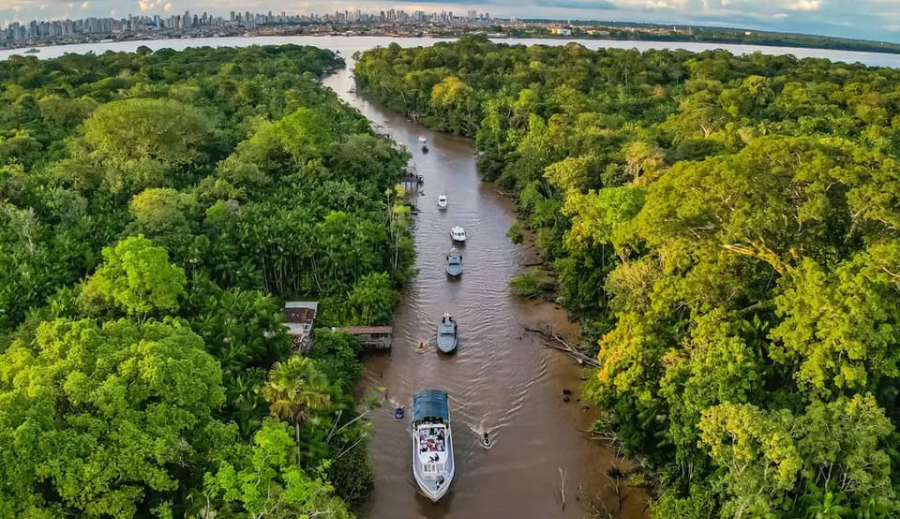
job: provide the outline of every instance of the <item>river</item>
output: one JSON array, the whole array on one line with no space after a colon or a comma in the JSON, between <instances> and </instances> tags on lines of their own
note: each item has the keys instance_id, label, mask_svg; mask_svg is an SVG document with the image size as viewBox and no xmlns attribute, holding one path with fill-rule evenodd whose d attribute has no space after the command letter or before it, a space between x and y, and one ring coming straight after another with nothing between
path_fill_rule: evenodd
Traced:
<instances>
[{"instance_id":1,"label":"river","mask_svg":"<svg viewBox=\"0 0 900 519\"><path fill-rule=\"evenodd\" d=\"M620 497L607 471L614 467L627 471L628 462L617 458L611 447L587 436L597 411L579 401L580 382L587 374L568 357L544 346L539 338L524 331L523 326L548 327L575 338L579 329L552 303L518 299L510 294L508 280L536 255L532 248L513 245L505 234L514 220L514 205L477 176L473 143L467 139L431 132L352 93L352 71L348 68L328 77L323 83L369 118L376 127L413 151L413 162L425 179L423 195L416 197L420 211L414 223L418 275L407 287L395 315L392 353L367 356L363 384L365 393L386 391L388 402L374 414L370 447L376 475L375 487L361 514L369 518L477 518L617 517L633 519L647 517L647 496L639 489L622 485ZM450 493L437 505L418 495L411 473L409 420L395 421L392 415L393 406L409 405L414 392L427 388L445 389L450 395L457 472ZM349 60L354 52L396 41L404 46L427 45L437 40L408 38L276 37L132 42L42 48L39 58L55 57L67 52L133 51L139 46L180 49L192 46L235 46L291 43L315 45L338 51ZM581 42L592 49L602 46L649 48L672 47L700 50L724 47L737 53L752 52L785 53L900 67L900 56L880 54L676 43L607 42L592 40ZM448 230L454 225L464 225L470 237L463 249L465 272L459 281L449 281L444 272L444 258L451 245ZM460 324L461 343L457 355L437 355L432 339L443 312L451 312ZM449 210L438 211L435 198L441 193L449 196ZM420 152L417 135L427 135L430 154ZM480 445L482 432L489 432L494 442L489 450ZM519 43L562 44L562 40L515 40ZM432 341L426 353L415 352L419 340ZM571 402L563 402L563 390L572 390ZM0 60L21 51L1 51Z\"/></svg>"},{"instance_id":2,"label":"river","mask_svg":"<svg viewBox=\"0 0 900 519\"><path fill-rule=\"evenodd\" d=\"M155 50L166 48L181 50L191 47L218 46L240 47L254 45L272 45L291 44L319 46L337 51L348 58L356 51L396 43L404 47L429 46L449 39L373 36L268 36L264 37L223 37L188 39L167 39L136 41L108 42L40 47L41 52L35 55L40 58L56 58L67 53L82 54L90 52L98 54L110 51L134 52L141 45ZM574 41L590 49L607 48L634 48L642 51L650 49L680 49L698 52L707 50L724 49L736 54L762 53L779 55L790 54L800 58L821 58L850 63L859 62L867 65L900 68L900 55L896 54L768 46L683 42L662 42L586 39L496 39L497 42L530 45L534 44L563 45ZM13 55L22 55L26 49L0 50L0 60L4 60Z\"/></svg>"},{"instance_id":3,"label":"river","mask_svg":"<svg viewBox=\"0 0 900 519\"><path fill-rule=\"evenodd\" d=\"M414 223L418 276L410 283L395 314L392 354L368 356L363 384L369 393L385 387L389 400L373 420L371 450L376 476L375 488L362 514L371 518L593 517L593 507L616 509L615 491L604 473L615 465L624 470L609 447L586 437L596 413L578 400L581 377L588 375L568 357L543 345L540 338L525 332L522 325L547 326L576 337L578 325L568 322L564 312L550 303L518 299L509 292L508 281L534 253L530 248L516 246L505 236L515 217L513 204L478 177L472 140L431 132L352 93L351 70L344 69L323 82L385 132L410 149L418 172L424 176L424 193L416 197L420 211ZM418 494L411 473L409 420L396 421L392 415L395 405L409 405L414 392L428 388L444 389L450 394L457 474L449 495L436 505ZM457 355L439 355L432 344L424 354L416 351L417 342L432 340L443 312L450 312L459 322L461 341ZM450 281L444 271L445 256L451 246L450 227L461 224L470 236L462 249L465 272L459 281ZM623 491L625 518L643 517L646 500L641 490ZM449 210L438 210L435 200L440 193L449 196ZM489 432L494 441L490 450L480 446L482 432ZM422 154L417 136L426 134L430 153ZM571 402L563 402L563 389L572 390ZM564 486L565 510L559 487Z\"/></svg>"}]
</instances>

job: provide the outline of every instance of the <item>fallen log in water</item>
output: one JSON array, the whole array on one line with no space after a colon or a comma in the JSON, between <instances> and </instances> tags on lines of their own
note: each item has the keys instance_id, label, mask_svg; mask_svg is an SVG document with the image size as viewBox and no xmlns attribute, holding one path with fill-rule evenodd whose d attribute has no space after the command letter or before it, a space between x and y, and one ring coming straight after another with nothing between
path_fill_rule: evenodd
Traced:
<instances>
[{"instance_id":1,"label":"fallen log in water","mask_svg":"<svg viewBox=\"0 0 900 519\"><path fill-rule=\"evenodd\" d=\"M580 365L586 365L591 367L600 368L599 362L594 358L585 354L585 353L570 344L562 337L550 328L544 329L539 329L531 328L527 326L523 326L526 332L538 334L547 339L546 346L556 350L561 351L576 359Z\"/></svg>"}]
</instances>

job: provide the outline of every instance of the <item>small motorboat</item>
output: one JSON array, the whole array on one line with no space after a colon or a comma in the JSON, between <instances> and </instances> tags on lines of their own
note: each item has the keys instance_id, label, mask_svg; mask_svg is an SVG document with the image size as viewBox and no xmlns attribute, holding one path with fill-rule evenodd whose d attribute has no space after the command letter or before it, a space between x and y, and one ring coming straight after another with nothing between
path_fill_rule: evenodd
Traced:
<instances>
[{"instance_id":1,"label":"small motorboat","mask_svg":"<svg viewBox=\"0 0 900 519\"><path fill-rule=\"evenodd\" d=\"M36 48L31 48L26 51L25 50L25 54L35 54L40 53L40 50Z\"/></svg>"},{"instance_id":2,"label":"small motorboat","mask_svg":"<svg viewBox=\"0 0 900 519\"><path fill-rule=\"evenodd\" d=\"M394 412L394 416L396 420L401 420L404 418L405 412L404 410L401 406L400 408L396 408Z\"/></svg>"},{"instance_id":3,"label":"small motorboat","mask_svg":"<svg viewBox=\"0 0 900 519\"><path fill-rule=\"evenodd\" d=\"M457 248L452 248L446 258L447 263L446 268L447 274L453 277L460 277L463 271L462 262L462 256Z\"/></svg>"},{"instance_id":4,"label":"small motorboat","mask_svg":"<svg viewBox=\"0 0 900 519\"><path fill-rule=\"evenodd\" d=\"M490 448L492 444L488 433L486 431L483 435L482 444L485 448Z\"/></svg>"},{"instance_id":5,"label":"small motorboat","mask_svg":"<svg viewBox=\"0 0 900 519\"><path fill-rule=\"evenodd\" d=\"M451 353L455 351L458 345L457 328L457 323L450 314L444 314L444 315L437 331L437 346L440 351L444 353Z\"/></svg>"},{"instance_id":6,"label":"small motorboat","mask_svg":"<svg viewBox=\"0 0 900 519\"><path fill-rule=\"evenodd\" d=\"M421 143L423 143L427 142L427 137L424 135L419 135L418 137L418 141Z\"/></svg>"},{"instance_id":7,"label":"small motorboat","mask_svg":"<svg viewBox=\"0 0 900 519\"><path fill-rule=\"evenodd\" d=\"M421 148L421 150L422 152L427 154L429 151L429 149L427 145L423 145Z\"/></svg>"},{"instance_id":8,"label":"small motorboat","mask_svg":"<svg viewBox=\"0 0 900 519\"><path fill-rule=\"evenodd\" d=\"M439 195L437 201L438 208L443 210L448 208L448 200L446 195Z\"/></svg>"},{"instance_id":9,"label":"small motorboat","mask_svg":"<svg viewBox=\"0 0 900 519\"><path fill-rule=\"evenodd\" d=\"M466 241L466 233L463 227L459 226L455 226L450 230L450 235L453 241L463 243Z\"/></svg>"},{"instance_id":10,"label":"small motorboat","mask_svg":"<svg viewBox=\"0 0 900 519\"><path fill-rule=\"evenodd\" d=\"M455 472L455 464L453 455L449 409L449 399L446 392L438 390L424 390L415 394L413 398L412 426L413 432L413 471L416 482L421 492L433 502L440 500L448 491Z\"/></svg>"}]
</instances>

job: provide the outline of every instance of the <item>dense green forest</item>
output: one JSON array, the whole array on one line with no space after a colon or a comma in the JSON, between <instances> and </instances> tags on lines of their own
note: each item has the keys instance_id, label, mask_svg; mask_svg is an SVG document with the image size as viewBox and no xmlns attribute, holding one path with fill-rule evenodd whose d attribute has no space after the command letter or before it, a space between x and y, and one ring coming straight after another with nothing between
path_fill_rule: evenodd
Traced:
<instances>
[{"instance_id":1,"label":"dense green forest","mask_svg":"<svg viewBox=\"0 0 900 519\"><path fill-rule=\"evenodd\" d=\"M410 50L393 45L363 53L354 71L361 91L438 129L476 138L482 176L515 193L523 224L534 231L556 274L559 301L581 320L601 366L583 390L603 411L596 427L642 463L642 478L660 491L652 512L659 519L742 518L883 518L900 516L900 408L897 404L900 376L900 70L758 54L740 57L724 52L588 50L576 44L554 47L493 44L477 36Z\"/></svg>"},{"instance_id":2,"label":"dense green forest","mask_svg":"<svg viewBox=\"0 0 900 519\"><path fill-rule=\"evenodd\" d=\"M13 57L0 68L0 518L243 518L350 517L349 504L364 498L373 479L365 440L369 426L351 391L361 372L359 341L319 328L309 356L294 356L281 311L283 299L320 300L318 325L381 324L389 319L398 289L411 273L413 250L402 193L396 186L409 155L372 131L364 118L317 84L321 76L344 63L329 51L296 46L219 49L69 55L52 60Z\"/></svg>"}]
</instances>

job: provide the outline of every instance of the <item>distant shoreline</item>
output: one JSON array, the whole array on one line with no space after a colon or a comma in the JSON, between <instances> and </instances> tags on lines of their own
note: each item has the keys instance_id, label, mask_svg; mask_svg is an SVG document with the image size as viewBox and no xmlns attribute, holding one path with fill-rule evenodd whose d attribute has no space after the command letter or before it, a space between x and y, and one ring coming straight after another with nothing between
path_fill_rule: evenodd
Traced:
<instances>
[{"instance_id":1,"label":"distant shoreline","mask_svg":"<svg viewBox=\"0 0 900 519\"><path fill-rule=\"evenodd\" d=\"M220 38L312 37L370 37L416 39L442 39L457 38L465 34L482 33L493 39L502 39L511 41L526 40L573 41L578 40L632 42L649 42L752 46L778 48L805 49L900 55L900 45L896 44L783 33L771 33L746 31L746 35L726 34L705 28L692 34L659 34L651 32L629 31L625 34L602 31L591 34L584 28L573 25L572 33L565 35L551 34L549 29L527 26L521 29L508 27L506 31L492 32L482 30L414 31L361 30L333 31L263 31L200 33L191 34L171 33L136 34L132 37L113 37L109 35L93 38L88 37L59 41L27 41L17 45L0 47L0 51L22 51L21 55L40 57L40 52L26 53L26 50L107 43L154 42L164 40L210 40Z\"/></svg>"}]
</instances>

